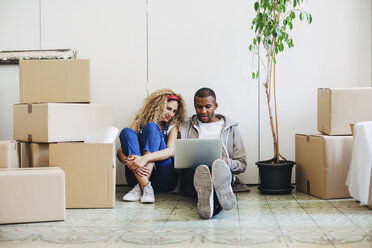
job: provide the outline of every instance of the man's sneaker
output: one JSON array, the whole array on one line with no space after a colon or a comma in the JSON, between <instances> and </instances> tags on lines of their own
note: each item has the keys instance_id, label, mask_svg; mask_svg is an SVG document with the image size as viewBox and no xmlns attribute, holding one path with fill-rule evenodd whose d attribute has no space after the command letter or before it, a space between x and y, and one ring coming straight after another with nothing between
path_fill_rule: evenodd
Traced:
<instances>
[{"instance_id":1,"label":"man's sneaker","mask_svg":"<svg viewBox=\"0 0 372 248\"><path fill-rule=\"evenodd\" d=\"M236 198L233 192L231 184L232 180L232 175L230 169L223 160L219 159L212 164L212 179L213 185L215 189L218 200L222 208L226 210L229 210L236 206Z\"/></svg>"},{"instance_id":2,"label":"man's sneaker","mask_svg":"<svg viewBox=\"0 0 372 248\"><path fill-rule=\"evenodd\" d=\"M200 218L205 219L209 219L212 217L213 213L214 206L213 197L213 188L210 171L208 167L205 165L201 165L196 168L193 181L194 186L197 193L198 198L197 209Z\"/></svg>"},{"instance_id":3,"label":"man's sneaker","mask_svg":"<svg viewBox=\"0 0 372 248\"><path fill-rule=\"evenodd\" d=\"M153 203L155 202L154 191L151 185L151 183L150 181L148 185L144 187L143 192L141 199L141 203Z\"/></svg>"},{"instance_id":4,"label":"man's sneaker","mask_svg":"<svg viewBox=\"0 0 372 248\"><path fill-rule=\"evenodd\" d=\"M139 185L140 184L136 184L127 194L123 196L123 200L126 201L136 201L140 200L142 195L142 191Z\"/></svg>"}]
</instances>

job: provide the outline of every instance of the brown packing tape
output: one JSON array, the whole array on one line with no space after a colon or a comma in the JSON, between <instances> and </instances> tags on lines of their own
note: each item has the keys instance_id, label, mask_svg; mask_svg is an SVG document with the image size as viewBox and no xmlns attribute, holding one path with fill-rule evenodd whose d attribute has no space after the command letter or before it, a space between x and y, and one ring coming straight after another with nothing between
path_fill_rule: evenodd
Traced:
<instances>
[{"instance_id":1,"label":"brown packing tape","mask_svg":"<svg viewBox=\"0 0 372 248\"><path fill-rule=\"evenodd\" d=\"M28 134L28 141L26 142L31 143L32 141L32 134Z\"/></svg>"},{"instance_id":2,"label":"brown packing tape","mask_svg":"<svg viewBox=\"0 0 372 248\"><path fill-rule=\"evenodd\" d=\"M27 104L28 108L28 114L31 114L32 112L32 104Z\"/></svg>"}]
</instances>

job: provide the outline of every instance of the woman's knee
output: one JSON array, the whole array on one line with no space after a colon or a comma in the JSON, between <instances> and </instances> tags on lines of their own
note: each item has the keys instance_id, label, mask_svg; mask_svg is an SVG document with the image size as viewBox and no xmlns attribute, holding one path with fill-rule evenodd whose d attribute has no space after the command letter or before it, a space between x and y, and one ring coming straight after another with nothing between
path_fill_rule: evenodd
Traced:
<instances>
[{"instance_id":1,"label":"woman's knee","mask_svg":"<svg viewBox=\"0 0 372 248\"><path fill-rule=\"evenodd\" d=\"M125 129L121 129L123 130L121 131L119 136L120 140L124 139L128 139L128 137L134 133L132 132L136 132L133 129L129 128L123 128Z\"/></svg>"},{"instance_id":2,"label":"woman's knee","mask_svg":"<svg viewBox=\"0 0 372 248\"><path fill-rule=\"evenodd\" d=\"M159 125L154 122L150 122L144 126L143 131L156 131L160 130Z\"/></svg>"}]
</instances>

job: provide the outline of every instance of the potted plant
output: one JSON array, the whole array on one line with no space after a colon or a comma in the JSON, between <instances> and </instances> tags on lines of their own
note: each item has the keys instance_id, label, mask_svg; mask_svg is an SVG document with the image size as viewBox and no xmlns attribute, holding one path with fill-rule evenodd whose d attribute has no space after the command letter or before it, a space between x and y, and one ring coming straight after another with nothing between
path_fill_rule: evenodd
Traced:
<instances>
[{"instance_id":1,"label":"potted plant","mask_svg":"<svg viewBox=\"0 0 372 248\"><path fill-rule=\"evenodd\" d=\"M291 180L292 168L295 162L286 160L281 154L279 150L278 115L277 114L276 89L275 74L275 67L277 60L277 55L285 50L285 44L289 48L293 48L293 40L289 32L293 29L294 22L297 16L301 21L305 19L308 23L312 23L312 16L308 13L297 8L304 0L257 0L254 4L254 9L257 15L253 18L251 28L256 32L252 43L249 47L249 50L259 57L259 63L263 64L265 68L265 78L263 84L265 90L271 130L273 139L274 157L269 160L256 162L259 169L261 184L258 188L263 194L285 194L290 193L293 188L291 185ZM259 71L251 73L253 79L259 77ZM271 100L273 100L274 106L274 118L271 105ZM264 52L262 56L262 49Z\"/></svg>"}]
</instances>

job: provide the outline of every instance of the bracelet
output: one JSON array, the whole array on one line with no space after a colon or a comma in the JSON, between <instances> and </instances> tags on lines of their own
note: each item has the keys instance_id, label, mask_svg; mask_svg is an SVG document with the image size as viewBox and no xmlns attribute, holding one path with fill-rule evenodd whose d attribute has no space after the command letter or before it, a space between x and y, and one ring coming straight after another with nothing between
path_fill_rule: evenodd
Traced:
<instances>
[{"instance_id":1,"label":"bracelet","mask_svg":"<svg viewBox=\"0 0 372 248\"><path fill-rule=\"evenodd\" d=\"M127 167L127 161L130 155L128 155L124 161L123 163L125 167L126 165Z\"/></svg>"}]
</instances>

